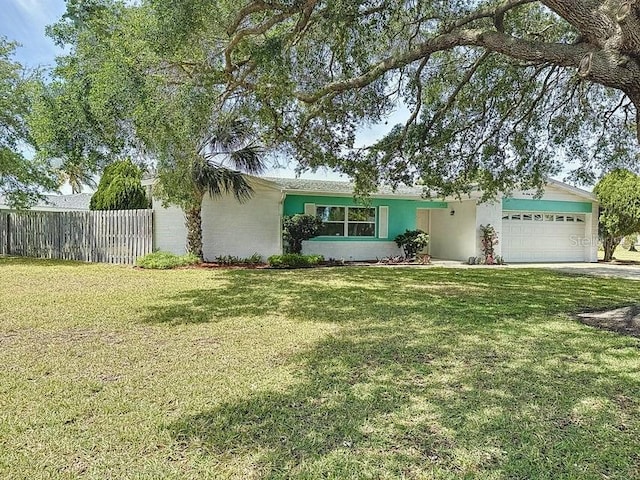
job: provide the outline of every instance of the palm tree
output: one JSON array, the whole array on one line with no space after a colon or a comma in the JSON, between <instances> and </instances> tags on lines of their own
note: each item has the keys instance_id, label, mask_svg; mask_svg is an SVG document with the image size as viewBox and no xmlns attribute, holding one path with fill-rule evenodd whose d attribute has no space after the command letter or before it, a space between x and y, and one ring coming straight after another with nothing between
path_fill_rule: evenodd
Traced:
<instances>
[{"instance_id":1,"label":"palm tree","mask_svg":"<svg viewBox=\"0 0 640 480\"><path fill-rule=\"evenodd\" d=\"M71 187L73 195L74 194L82 193L83 186L87 186L91 188L96 188L96 183L91 172L87 170L84 166L79 163L73 162L65 162L59 169L59 175L61 183L68 182Z\"/></svg>"},{"instance_id":2,"label":"palm tree","mask_svg":"<svg viewBox=\"0 0 640 480\"><path fill-rule=\"evenodd\" d=\"M231 193L240 203L252 198L253 190L244 174L261 174L265 169L263 158L263 149L250 139L250 126L237 118L223 123L219 123L200 145L197 154L191 160L188 174L191 191L190 200L185 210L187 233L187 252L197 255L203 261L202 224L201 214L203 198L208 194L215 199Z\"/></svg>"}]
</instances>

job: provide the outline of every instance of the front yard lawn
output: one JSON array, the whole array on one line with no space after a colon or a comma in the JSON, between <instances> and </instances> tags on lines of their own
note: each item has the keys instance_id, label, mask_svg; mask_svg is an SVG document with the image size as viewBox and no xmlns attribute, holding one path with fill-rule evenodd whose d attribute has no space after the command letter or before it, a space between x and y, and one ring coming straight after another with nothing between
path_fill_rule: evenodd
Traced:
<instances>
[{"instance_id":1,"label":"front yard lawn","mask_svg":"<svg viewBox=\"0 0 640 480\"><path fill-rule=\"evenodd\" d=\"M297 271L188 269L175 271L144 271L124 267L4 258L0 264L0 478L152 478L157 479L244 478L443 478L627 479L640 477L640 339L584 326L572 317L576 312L634 304L640 300L640 282L571 276L540 269L481 269L329 268Z\"/></svg>"}]
</instances>

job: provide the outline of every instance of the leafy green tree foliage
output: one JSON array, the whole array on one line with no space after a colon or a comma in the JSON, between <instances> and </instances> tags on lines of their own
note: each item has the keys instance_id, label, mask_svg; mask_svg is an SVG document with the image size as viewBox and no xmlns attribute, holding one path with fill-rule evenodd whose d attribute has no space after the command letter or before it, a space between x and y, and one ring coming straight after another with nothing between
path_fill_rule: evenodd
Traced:
<instances>
[{"instance_id":1,"label":"leafy green tree foliage","mask_svg":"<svg viewBox=\"0 0 640 480\"><path fill-rule=\"evenodd\" d=\"M145 209L150 207L150 202L141 183L143 173L139 166L136 165L129 159L114 162L108 165L104 170L97 189L91 198L90 205L90 210L112 210Z\"/></svg>"},{"instance_id":2,"label":"leafy green tree foliage","mask_svg":"<svg viewBox=\"0 0 640 480\"><path fill-rule=\"evenodd\" d=\"M131 75L133 71L126 62L122 51L117 49L110 38L121 34L118 20L127 9L118 2L95 0L85 1L71 0L67 3L67 12L60 22L48 28L48 32L55 42L70 49L70 54L58 57L52 80L35 100L29 121L36 142L39 157L55 159L60 165L58 169L61 180L68 181L74 192L80 192L83 186L95 187L94 177L110 162L137 153L139 143L130 120L124 116L125 108L136 108L136 100L142 100L140 78ZM115 29L108 34L110 23Z\"/></svg>"},{"instance_id":3,"label":"leafy green tree foliage","mask_svg":"<svg viewBox=\"0 0 640 480\"><path fill-rule=\"evenodd\" d=\"M572 179L591 183L603 168L636 164L637 145L634 136L640 99L640 4L626 1L495 0L432 2L377 2L372 0L291 2L285 1L250 1L152 0L151 5L161 25L159 41L176 64L188 67L189 75L222 90L224 104L254 109L267 139L295 154L303 169L327 165L355 177L358 190L370 191L380 182L413 184L420 179L430 193L445 194L468 191L476 184L489 194L514 187L541 186L547 176L560 172L560 158L576 159ZM371 145L355 145L357 128L385 120L400 102L411 110L406 124L395 126L385 138Z\"/></svg>"},{"instance_id":4,"label":"leafy green tree foliage","mask_svg":"<svg viewBox=\"0 0 640 480\"><path fill-rule=\"evenodd\" d=\"M600 234L604 247L604 261L612 261L614 251L624 236L640 231L640 177L632 172L622 169L617 169L605 175L593 189L600 203L600 213L599 224Z\"/></svg>"},{"instance_id":5,"label":"leafy green tree foliage","mask_svg":"<svg viewBox=\"0 0 640 480\"><path fill-rule=\"evenodd\" d=\"M66 75L70 75L70 81L65 83L58 81L50 82L35 99L29 122L37 147L37 157L43 159L55 159L59 164L58 169L60 180L68 182L74 193L80 193L84 186L95 188L94 176L107 164L110 157L101 137L102 129L92 117L87 92L76 79L77 72L71 73L71 64L64 68ZM114 149L117 153L120 149Z\"/></svg>"},{"instance_id":6,"label":"leafy green tree foliage","mask_svg":"<svg viewBox=\"0 0 640 480\"><path fill-rule=\"evenodd\" d=\"M72 95L79 107L71 114L85 137L77 142L78 152L70 157L84 159L95 153L117 156L138 154L153 161L158 181L156 193L164 202L181 206L185 212L188 233L187 246L190 252L202 258L201 206L205 195L216 197L230 193L242 202L254 192L242 172L253 174L261 172L264 166L262 152L249 122L244 120L245 110L230 107L223 108L219 99L223 92L215 82L194 73L196 66L203 66L208 54L198 45L182 45L184 52L190 51L198 58L182 61L186 54L175 51L170 42L164 43L162 18L156 15L149 2L131 5L109 0L94 0L87 2L73 0L68 2L66 14L49 32L57 42L70 48L70 54L60 59L55 73L65 95ZM62 133L63 142L52 141L53 148L60 144L68 156L67 133Z\"/></svg>"},{"instance_id":7,"label":"leafy green tree foliage","mask_svg":"<svg viewBox=\"0 0 640 480\"><path fill-rule=\"evenodd\" d=\"M288 1L174 0L144 0L130 4L112 0L70 1L64 18L50 30L59 43L70 46L70 54L60 62L59 75L68 83L76 73L102 138L121 140L120 148L142 151L158 162L158 170L186 178L203 156L203 147L222 119L239 118L248 123L258 144L295 157L301 169L328 166L355 178L357 193L371 192L379 183L422 184L429 195L466 193L477 186L487 194L542 185L547 177L560 171L564 157L577 160L571 177L584 182L593 181L600 172L619 166L636 167L637 145L634 133L640 96L639 7L636 3L624 1L492 0L437 2L375 2L371 0L294 2ZM401 102L410 109L407 123L394 126L385 138L370 145L356 145L356 132L363 126L384 121ZM164 185L166 191L181 183L174 178Z\"/></svg>"},{"instance_id":8,"label":"leafy green tree foliage","mask_svg":"<svg viewBox=\"0 0 640 480\"><path fill-rule=\"evenodd\" d=\"M287 253L301 254L302 250L302 242L308 240L317 236L322 225L321 219L316 216L303 214L297 214L290 216L285 216L283 220L283 237L287 245Z\"/></svg>"},{"instance_id":9,"label":"leafy green tree foliage","mask_svg":"<svg viewBox=\"0 0 640 480\"><path fill-rule=\"evenodd\" d=\"M28 78L24 75L22 66L11 59L16 45L0 37L0 194L5 195L9 204L17 208L26 208L36 201L43 191L56 189L58 185L54 173L47 162L27 158L22 152L33 144L33 139L27 124L27 119L32 107L31 99L41 90L41 83L36 77Z\"/></svg>"}]
</instances>

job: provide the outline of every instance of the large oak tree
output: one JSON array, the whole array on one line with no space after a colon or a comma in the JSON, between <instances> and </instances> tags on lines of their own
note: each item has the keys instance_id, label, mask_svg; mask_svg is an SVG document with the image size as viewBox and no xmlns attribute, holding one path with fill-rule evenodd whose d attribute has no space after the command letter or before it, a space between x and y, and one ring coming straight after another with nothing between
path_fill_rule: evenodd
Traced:
<instances>
[{"instance_id":1,"label":"large oak tree","mask_svg":"<svg viewBox=\"0 0 640 480\"><path fill-rule=\"evenodd\" d=\"M434 194L463 193L478 186L489 195L518 185L524 188L543 185L545 178L568 166L576 182L591 183L604 171L617 167L637 169L638 108L640 100L640 7L635 1L609 0L538 1L530 0L473 1L295 0L143 0L133 5L109 0L69 1L67 16L51 30L60 42L73 46L66 61L87 92L92 119L100 119L109 133L159 160L176 158L175 152L186 149L194 154L218 114L242 118L252 124L264 145L295 158L301 169L328 166L354 177L359 191L372 191L379 182L421 184ZM388 135L371 145L356 145L357 129L383 121L401 104L410 110L405 124L390 127Z\"/></svg>"},{"instance_id":2,"label":"large oak tree","mask_svg":"<svg viewBox=\"0 0 640 480\"><path fill-rule=\"evenodd\" d=\"M637 153L636 138L640 90L640 6L635 1L615 0L388 1L380 0L261 0L249 1L151 0L162 26L161 33L169 58L165 68L215 83L221 90L221 101L255 111L271 140L296 156L304 168L327 165L356 176L364 190L381 181L413 183L416 179L440 193L459 192L479 183L489 194L517 183L540 185L546 175L557 173L565 162L572 162L572 175L577 181L592 182L601 171L620 165L634 166ZM383 120L400 101L409 107L411 113L405 125L397 125L382 142L355 149L356 128Z\"/></svg>"}]
</instances>

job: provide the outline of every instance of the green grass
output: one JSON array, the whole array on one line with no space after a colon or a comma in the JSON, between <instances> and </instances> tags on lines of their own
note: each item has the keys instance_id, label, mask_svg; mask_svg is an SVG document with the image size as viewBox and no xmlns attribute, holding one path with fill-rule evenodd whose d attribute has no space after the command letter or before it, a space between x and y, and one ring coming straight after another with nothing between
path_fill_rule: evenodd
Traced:
<instances>
[{"instance_id":1,"label":"green grass","mask_svg":"<svg viewBox=\"0 0 640 480\"><path fill-rule=\"evenodd\" d=\"M626 248L621 247L623 246L618 246L614 253L614 258L619 261L628 262L640 262L640 252L631 252ZM598 254L598 258L602 261L604 252L599 250Z\"/></svg>"},{"instance_id":2,"label":"green grass","mask_svg":"<svg viewBox=\"0 0 640 480\"><path fill-rule=\"evenodd\" d=\"M574 312L633 304L640 298L640 283L523 269L347 268L284 271L264 270L202 270L148 271L121 267L18 259L0 260L0 479L51 479L336 478L627 479L640 477L640 340L584 326L573 319Z\"/></svg>"}]
</instances>

